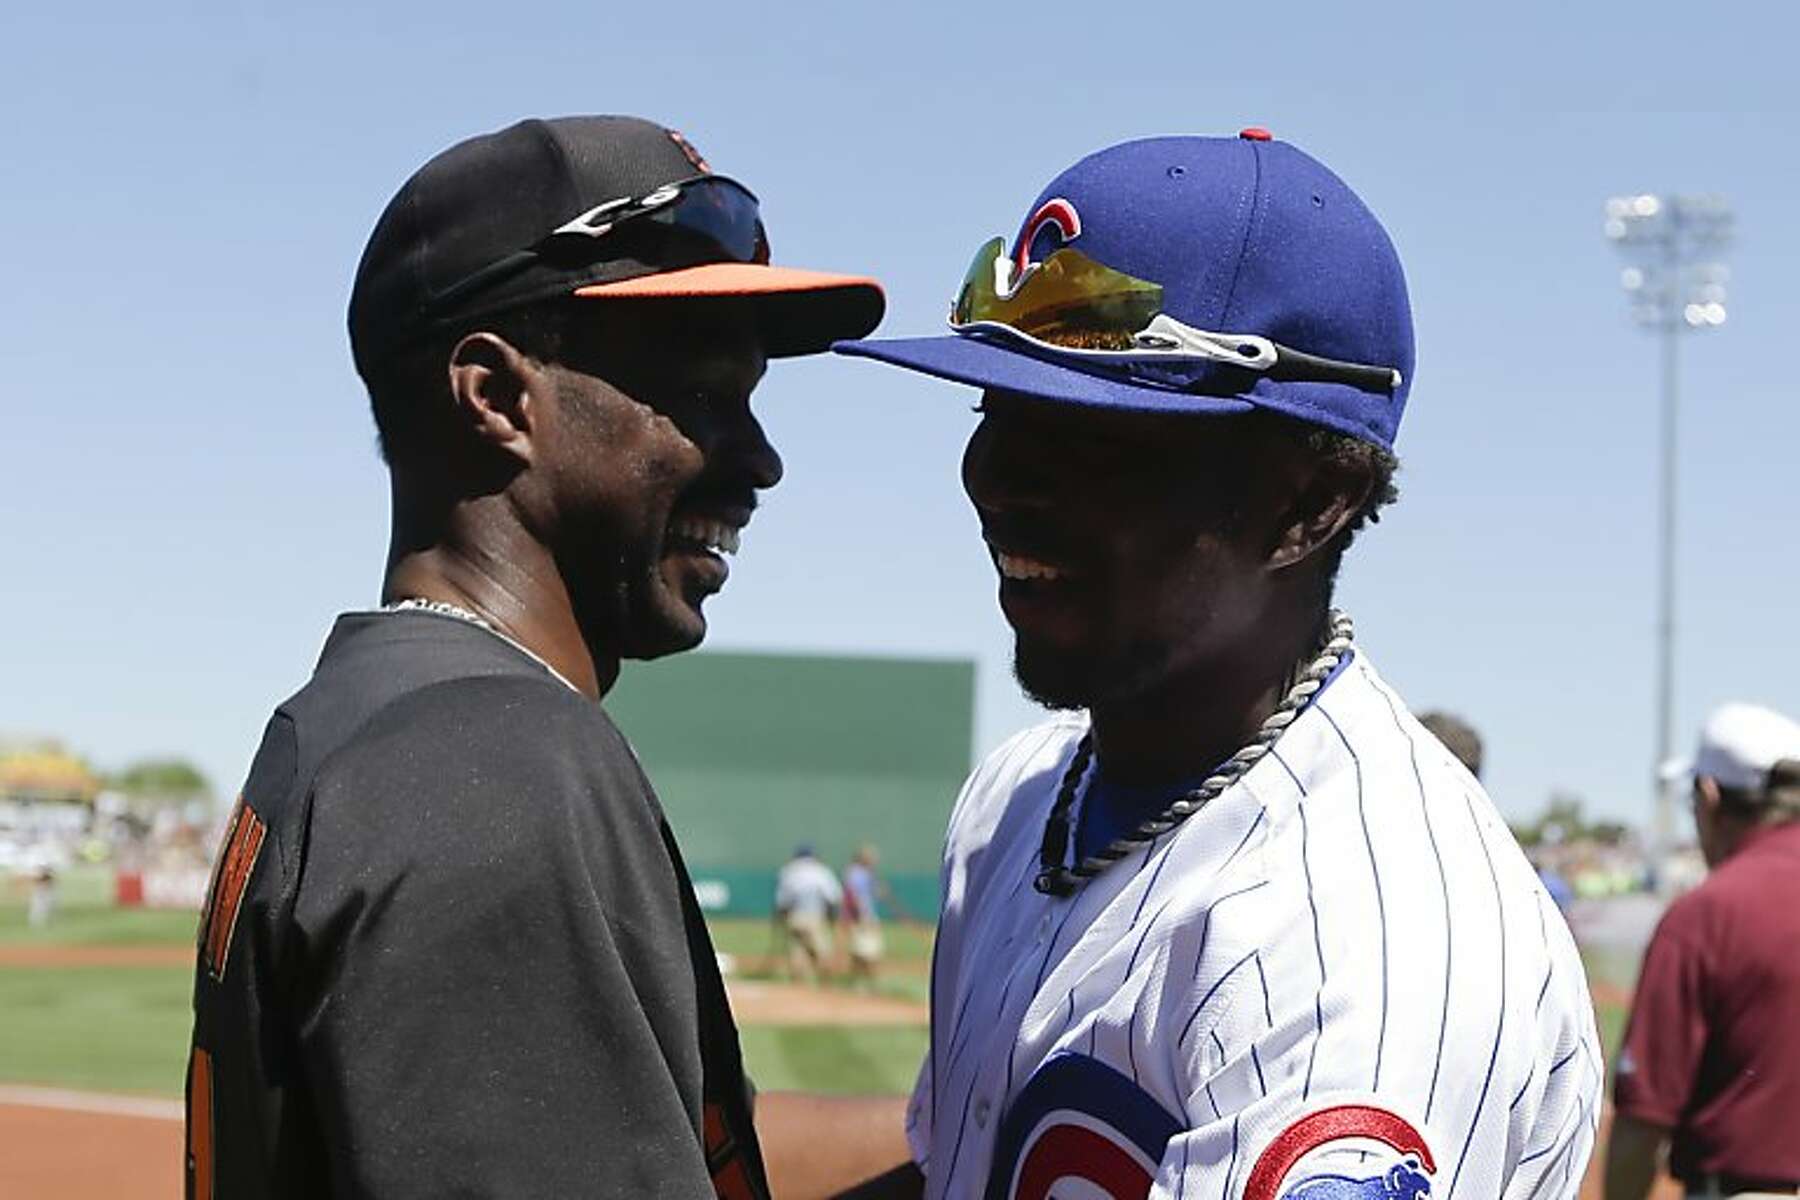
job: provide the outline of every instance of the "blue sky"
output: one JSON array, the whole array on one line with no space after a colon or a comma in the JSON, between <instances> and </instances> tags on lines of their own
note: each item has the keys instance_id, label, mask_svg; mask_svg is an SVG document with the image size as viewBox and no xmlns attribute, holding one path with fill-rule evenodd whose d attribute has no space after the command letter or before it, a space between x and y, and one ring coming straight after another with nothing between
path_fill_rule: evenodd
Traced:
<instances>
[{"instance_id":1,"label":"blue sky","mask_svg":"<svg viewBox=\"0 0 1800 1200\"><path fill-rule=\"evenodd\" d=\"M1714 703L1745 697L1800 712L1799 557L1794 552L1800 398L1788 360L1800 314L1792 5L1342 5L683 5L241 4L12 6L0 42L5 249L0 332L7 368L0 506L0 732L54 734L109 766L146 753L186 753L234 789L270 707L304 678L333 613L373 601L385 546L386 484L342 329L355 258L382 203L417 164L452 141L532 114L633 111L684 129L715 164L760 192L778 261L877 273L889 286L888 333L932 332L974 245L1015 225L1042 183L1080 154L1125 137L1268 126L1342 173L1389 226L1409 273L1421 349L1401 450L1403 501L1352 553L1342 593L1369 652L1417 709L1447 705L1471 717L1489 740L1491 790L1505 812L1528 814L1558 787L1628 820L1645 812L1651 741L1655 345L1628 323L1600 214L1609 193L1646 189L1724 192L1739 214L1729 324L1683 345L1679 740ZM990 570L955 478L971 393L865 363L821 359L777 365L756 401L789 469L749 532L729 589L710 606L715 647L977 657L980 747L1033 718L1012 688Z\"/></svg>"}]
</instances>

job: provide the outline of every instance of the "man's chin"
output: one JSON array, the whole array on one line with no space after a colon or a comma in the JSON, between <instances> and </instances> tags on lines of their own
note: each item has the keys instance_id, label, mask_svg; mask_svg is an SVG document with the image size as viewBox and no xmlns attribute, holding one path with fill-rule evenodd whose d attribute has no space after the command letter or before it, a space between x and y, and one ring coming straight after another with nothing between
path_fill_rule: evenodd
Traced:
<instances>
[{"instance_id":1,"label":"man's chin","mask_svg":"<svg viewBox=\"0 0 1800 1200\"><path fill-rule=\"evenodd\" d=\"M636 595L621 616L618 655L623 659L650 660L694 649L703 642L708 626L702 607L706 595L687 597L657 578Z\"/></svg>"},{"instance_id":2,"label":"man's chin","mask_svg":"<svg viewBox=\"0 0 1800 1200\"><path fill-rule=\"evenodd\" d=\"M1015 643L1014 676L1028 698L1052 710L1083 710L1127 700L1152 688L1166 673L1166 657L1150 647L1141 647L1134 653L1125 652L1104 656L1071 652L1067 649L1046 647L1020 639Z\"/></svg>"},{"instance_id":3,"label":"man's chin","mask_svg":"<svg viewBox=\"0 0 1800 1200\"><path fill-rule=\"evenodd\" d=\"M1032 649L1020 644L1015 647L1013 670L1016 681L1027 697L1043 707L1054 710L1078 710L1090 707L1092 692L1091 681L1078 663L1065 656Z\"/></svg>"},{"instance_id":4,"label":"man's chin","mask_svg":"<svg viewBox=\"0 0 1800 1200\"><path fill-rule=\"evenodd\" d=\"M682 619L658 621L652 626L639 629L628 639L621 657L637 660L650 660L694 649L703 642L707 629L705 618L694 609Z\"/></svg>"}]
</instances>

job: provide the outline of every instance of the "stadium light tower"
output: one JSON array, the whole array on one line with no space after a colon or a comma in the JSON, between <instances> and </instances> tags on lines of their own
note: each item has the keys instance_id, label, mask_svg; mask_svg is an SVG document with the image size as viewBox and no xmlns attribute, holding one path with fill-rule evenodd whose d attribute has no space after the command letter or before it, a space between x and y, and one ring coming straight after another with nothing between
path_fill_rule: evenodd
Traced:
<instances>
[{"instance_id":1,"label":"stadium light tower","mask_svg":"<svg viewBox=\"0 0 1800 1200\"><path fill-rule=\"evenodd\" d=\"M1726 321L1726 286L1730 275L1722 257L1732 238L1733 216L1724 199L1716 195L1643 194L1613 197L1606 202L1605 234L1626 260L1620 279L1631 305L1631 316L1640 326L1658 333L1661 352L1660 464L1661 472L1657 654L1654 853L1660 869L1673 841L1675 781L1664 778L1663 768L1672 756L1673 655L1675 628L1675 558L1678 408L1678 347L1682 334L1719 327Z\"/></svg>"}]
</instances>

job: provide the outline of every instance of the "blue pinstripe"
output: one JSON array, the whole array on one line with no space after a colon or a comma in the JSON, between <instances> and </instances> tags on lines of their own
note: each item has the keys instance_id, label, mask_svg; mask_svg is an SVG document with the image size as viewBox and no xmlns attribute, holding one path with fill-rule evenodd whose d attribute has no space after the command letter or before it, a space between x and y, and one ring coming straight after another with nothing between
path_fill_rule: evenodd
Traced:
<instances>
[{"instance_id":1,"label":"blue pinstripe","mask_svg":"<svg viewBox=\"0 0 1800 1200\"><path fill-rule=\"evenodd\" d=\"M1149 897L1154 891L1162 870L1170 855L1166 853L1157 862L1157 866L1144 890L1130 924L1135 926ZM1141 874L1144 868L1155 854L1157 842L1161 838L1153 838L1146 846L1144 862L1140 864L1138 874Z\"/></svg>"},{"instance_id":2,"label":"blue pinstripe","mask_svg":"<svg viewBox=\"0 0 1800 1200\"><path fill-rule=\"evenodd\" d=\"M1417 744L1402 724L1393 696L1384 688L1377 688L1385 703L1396 730L1406 741L1419 798L1421 814L1438 873L1444 913L1444 964L1443 995L1436 1055L1424 1113L1426 1121L1430 1121L1435 1103L1435 1093L1439 1082L1444 1056L1443 1050L1447 1033L1448 1013L1453 967L1453 925L1448 892L1447 875L1432 820L1418 761Z\"/></svg>"},{"instance_id":3,"label":"blue pinstripe","mask_svg":"<svg viewBox=\"0 0 1800 1200\"><path fill-rule=\"evenodd\" d=\"M1303 1101L1309 1098L1319 1044L1322 1040L1322 996L1326 986L1327 975L1317 906L1307 849L1309 833L1304 800L1297 807L1302 826L1301 853L1307 891L1308 903L1312 918L1313 933L1320 975L1319 986L1315 993L1315 1036L1309 1056L1306 1076L1302 1096Z\"/></svg>"},{"instance_id":4,"label":"blue pinstripe","mask_svg":"<svg viewBox=\"0 0 1800 1200\"><path fill-rule=\"evenodd\" d=\"M947 1179L954 1178L956 1166L966 1130L968 1109L979 1074L972 1075L962 1108L962 1117L958 1122L956 1139L946 1176Z\"/></svg>"},{"instance_id":5,"label":"blue pinstripe","mask_svg":"<svg viewBox=\"0 0 1800 1200\"><path fill-rule=\"evenodd\" d=\"M1386 911L1379 869L1367 820L1362 769L1360 759L1351 743L1323 703L1315 703L1314 707L1337 734L1352 762L1357 792L1357 806L1371 868L1377 902L1380 927L1382 998L1372 1089L1379 1090L1389 1003L1389 956Z\"/></svg>"},{"instance_id":6,"label":"blue pinstripe","mask_svg":"<svg viewBox=\"0 0 1800 1200\"><path fill-rule=\"evenodd\" d=\"M1226 1171L1221 1192L1221 1200L1229 1200L1231 1179L1235 1171L1235 1167L1238 1151L1239 1129L1239 1116L1235 1113L1232 1124L1232 1146L1230 1162Z\"/></svg>"},{"instance_id":7,"label":"blue pinstripe","mask_svg":"<svg viewBox=\"0 0 1800 1200\"><path fill-rule=\"evenodd\" d=\"M1246 954L1228 969L1207 991L1184 1026L1176 1044L1178 1048L1191 1031L1195 1021L1219 988L1235 974L1237 970L1253 957L1254 951Z\"/></svg>"},{"instance_id":8,"label":"blue pinstripe","mask_svg":"<svg viewBox=\"0 0 1800 1200\"><path fill-rule=\"evenodd\" d=\"M1505 1027L1506 1001L1507 942L1502 892L1486 837L1482 833L1472 798L1465 794L1469 815L1489 869L1496 905L1496 922L1499 934L1500 982L1497 1026L1487 1071L1447 1195L1453 1194L1469 1152L1492 1081L1495 1066Z\"/></svg>"},{"instance_id":9,"label":"blue pinstripe","mask_svg":"<svg viewBox=\"0 0 1800 1200\"><path fill-rule=\"evenodd\" d=\"M1259 950L1255 955L1257 971L1262 990L1266 1024L1268 1028L1273 1028L1272 1005L1266 975Z\"/></svg>"}]
</instances>

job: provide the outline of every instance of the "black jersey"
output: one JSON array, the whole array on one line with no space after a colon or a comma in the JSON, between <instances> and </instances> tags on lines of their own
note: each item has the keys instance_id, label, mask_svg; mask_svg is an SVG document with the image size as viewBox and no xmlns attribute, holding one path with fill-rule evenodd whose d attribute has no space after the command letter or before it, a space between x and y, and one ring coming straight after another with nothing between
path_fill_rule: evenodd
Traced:
<instances>
[{"instance_id":1,"label":"black jersey","mask_svg":"<svg viewBox=\"0 0 1800 1200\"><path fill-rule=\"evenodd\" d=\"M658 804L628 745L602 710L512 645L468 622L427 612L347 614L334 627L311 682L271 717L222 847L200 932L188 1090L189 1200L308 1197L764 1197L767 1193L734 1026L693 889Z\"/></svg>"}]
</instances>

